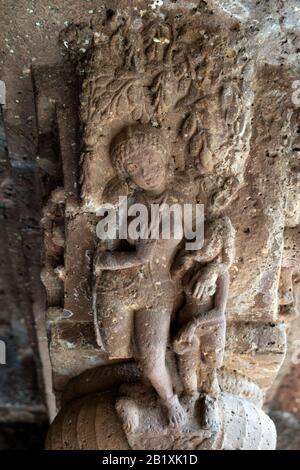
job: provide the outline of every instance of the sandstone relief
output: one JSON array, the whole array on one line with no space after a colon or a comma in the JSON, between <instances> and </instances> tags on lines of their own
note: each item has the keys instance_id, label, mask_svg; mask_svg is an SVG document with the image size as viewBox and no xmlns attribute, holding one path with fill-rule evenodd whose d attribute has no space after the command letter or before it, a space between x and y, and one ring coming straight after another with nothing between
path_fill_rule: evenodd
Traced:
<instances>
[{"instance_id":1,"label":"sandstone relief","mask_svg":"<svg viewBox=\"0 0 300 470\"><path fill-rule=\"evenodd\" d=\"M63 179L51 188L45 202L42 222L44 230L44 268L41 276L47 292L47 321L55 391L60 411L49 432L47 447L51 449L69 448L74 449L275 449L276 431L273 423L262 409L265 392L271 387L286 352L285 324L299 309L299 260L284 254L284 228L298 226L298 193L293 182L297 165L294 158L285 158L297 147L288 130L298 120L288 92L294 69L287 63L283 68L264 55L254 40L266 34L263 19L243 23L252 13L239 2L203 2L192 11L181 6L157 13L156 9L116 11L93 26L88 50L83 60L76 41L86 26L73 25L62 33L70 51L71 75L75 71L79 102L55 94L56 107L47 110L39 124L42 136L55 121L60 141L60 151ZM204 239L197 249L187 249L187 242L194 241L184 233L175 237L175 221L168 238L152 236L161 227L165 208L173 204L178 208L177 224L184 223L184 206L198 204L204 207ZM100 239L96 228L104 216L104 205L115 208L118 222L117 235L132 221L136 205L142 206L151 217L141 237L129 235ZM54 93L55 82L45 91L38 66L35 74L37 109L41 111L43 95ZM57 74L56 81L65 83L65 71ZM127 198L126 212L119 205L120 198ZM153 204L157 207L156 217L150 210ZM84 426L78 415L86 417ZM292 58L294 44L289 43Z\"/></svg>"}]
</instances>

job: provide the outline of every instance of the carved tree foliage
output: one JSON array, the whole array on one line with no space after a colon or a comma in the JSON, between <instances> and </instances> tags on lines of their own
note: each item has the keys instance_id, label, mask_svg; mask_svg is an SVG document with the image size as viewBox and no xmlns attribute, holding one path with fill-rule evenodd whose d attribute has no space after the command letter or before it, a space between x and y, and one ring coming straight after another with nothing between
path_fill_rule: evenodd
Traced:
<instances>
[{"instance_id":1,"label":"carved tree foliage","mask_svg":"<svg viewBox=\"0 0 300 470\"><path fill-rule=\"evenodd\" d=\"M178 130L178 138L183 140L186 151L185 159L187 167L191 168L201 177L206 178L212 175L226 175L221 187L230 176L237 177L240 183L243 179L242 174L250 136L250 103L245 104L245 87L249 87L250 78L249 65L240 60L237 51L239 44L230 47L224 35L213 33L214 42L210 42L210 33L200 29L196 40L190 33L192 25L182 23L178 20L161 21L157 19L140 21L138 27L121 20L108 24L106 34L94 40L93 53L88 65L82 91L81 119L83 124L85 147L82 156L82 170L83 198L88 191L87 189L90 173L88 161L94 158L96 135L101 139L113 122L123 119L161 126L168 115L175 113L181 117ZM223 62L221 75L220 67L216 67L216 54ZM243 70L248 78L244 83L240 84L237 78L243 75ZM248 91L248 97L252 94Z\"/></svg>"}]
</instances>

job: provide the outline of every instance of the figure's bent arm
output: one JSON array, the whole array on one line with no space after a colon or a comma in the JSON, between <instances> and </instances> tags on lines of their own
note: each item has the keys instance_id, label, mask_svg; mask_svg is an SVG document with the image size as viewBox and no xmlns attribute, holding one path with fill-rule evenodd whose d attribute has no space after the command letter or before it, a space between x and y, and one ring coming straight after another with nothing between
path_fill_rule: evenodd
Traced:
<instances>
[{"instance_id":1,"label":"figure's bent arm","mask_svg":"<svg viewBox=\"0 0 300 470\"><path fill-rule=\"evenodd\" d=\"M131 268L140 266L145 264L151 260L153 248L153 244L140 242L135 252L103 252L98 254L96 258L94 267L96 276L100 274L102 270L119 270Z\"/></svg>"}]
</instances>

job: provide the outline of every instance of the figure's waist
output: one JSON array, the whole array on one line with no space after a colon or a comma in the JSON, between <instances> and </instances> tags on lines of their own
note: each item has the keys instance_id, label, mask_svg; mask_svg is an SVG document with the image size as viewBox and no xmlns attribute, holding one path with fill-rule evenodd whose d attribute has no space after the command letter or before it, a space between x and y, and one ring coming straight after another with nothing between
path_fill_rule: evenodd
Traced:
<instances>
[{"instance_id":1,"label":"figure's waist","mask_svg":"<svg viewBox=\"0 0 300 470\"><path fill-rule=\"evenodd\" d=\"M112 292L134 289L139 290L143 288L148 291L151 290L170 290L174 291L175 287L174 281L170 277L169 271L157 270L152 270L149 265L147 265L137 268L131 268L115 271L104 270L98 280L98 292Z\"/></svg>"}]
</instances>

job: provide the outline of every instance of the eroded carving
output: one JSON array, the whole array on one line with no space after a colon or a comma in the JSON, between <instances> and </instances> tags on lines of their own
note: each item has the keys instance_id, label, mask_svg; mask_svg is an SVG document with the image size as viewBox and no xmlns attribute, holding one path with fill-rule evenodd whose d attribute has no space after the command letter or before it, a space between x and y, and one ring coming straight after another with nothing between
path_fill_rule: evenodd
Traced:
<instances>
[{"instance_id":1,"label":"eroded carving","mask_svg":"<svg viewBox=\"0 0 300 470\"><path fill-rule=\"evenodd\" d=\"M170 239L153 239L126 240L127 244L115 242L113 249L105 252L99 250L94 265L96 276L100 274L96 310L96 328L98 343L102 347L101 330L105 337L105 348L110 359L133 357L139 362L145 377L152 383L168 412L171 423L178 424L185 418L177 397L174 393L170 374L166 365L166 351L169 337L170 323L175 294L175 284L170 277L170 267L177 248L181 240L171 235ZM120 180L127 184L131 203L138 203L150 210L150 204L157 204L160 210L164 204L184 204L187 198L173 179L174 189L169 189L168 168L170 157L168 145L161 131L152 127L129 127L118 135L112 144L111 153L114 167ZM158 220L151 220L149 230L156 230L160 224L159 217ZM129 251L129 245L133 245L133 250Z\"/></svg>"},{"instance_id":2,"label":"eroded carving","mask_svg":"<svg viewBox=\"0 0 300 470\"><path fill-rule=\"evenodd\" d=\"M93 359L100 357L105 366L94 374L81 376L80 396L93 397L91 406L119 414L125 434L118 429L117 445L139 449L203 449L274 448L276 434L272 423L261 410L263 392L243 365L251 366L250 356L254 342L247 324L228 325L227 303L232 275L238 276L235 264L235 232L231 210L244 185L252 129L254 64L253 55L245 55L243 38L232 25L231 31L222 30L213 23L206 27L197 14L187 22L182 16L171 16L164 20L150 15L130 21L114 14L93 38L81 95L81 114L83 145L80 166L81 202L65 215L66 221L86 225L91 239L84 255L84 266L88 287L85 299L90 310L79 318L78 324L92 323ZM98 240L95 230L91 236L91 221L105 202L117 208L120 197L127 197L128 209L140 203L150 212L151 203L160 207L158 219L151 220L146 232L148 239L135 239L128 234L121 239ZM202 248L190 251L186 249L184 236L152 239L151 234L160 223L165 203L182 206L187 203L205 204L205 238ZM238 370L226 359L226 336L229 327L246 330L247 350L237 360ZM47 218L50 236L46 251L61 254L59 231L51 222L58 207L51 206ZM118 207L119 231L131 221L131 216ZM112 360L125 362L122 374L109 365ZM108 402L104 393L108 388L114 392L114 403ZM102 432L97 429L93 438L97 447ZM72 405L77 416L84 402ZM126 365L130 361L129 375L134 380L126 380ZM64 409L57 422L64 427ZM248 435L238 426L247 423ZM296 276L288 271L288 281ZM282 267L282 279L287 274ZM102 394L98 403L97 392ZM55 299L52 304L63 303Z\"/></svg>"},{"instance_id":3,"label":"eroded carving","mask_svg":"<svg viewBox=\"0 0 300 470\"><path fill-rule=\"evenodd\" d=\"M174 341L174 349L178 356L180 375L184 384L184 388L187 394L194 395L200 390L213 396L217 396L219 391L216 372L222 366L225 346L226 322L225 316L229 285L229 275L228 270L234 259L234 230L228 218L221 218L211 223L205 241L204 246L198 253L183 253L183 260L175 260L175 269L194 262L183 276L182 281L185 294L185 304L179 313L178 323L181 328Z\"/></svg>"},{"instance_id":4,"label":"eroded carving","mask_svg":"<svg viewBox=\"0 0 300 470\"><path fill-rule=\"evenodd\" d=\"M292 321L299 315L300 311L300 290L299 286L300 282L300 275L299 260L292 258L285 257L283 260L281 270L280 276L279 293L279 308L280 318L284 321Z\"/></svg>"}]
</instances>

